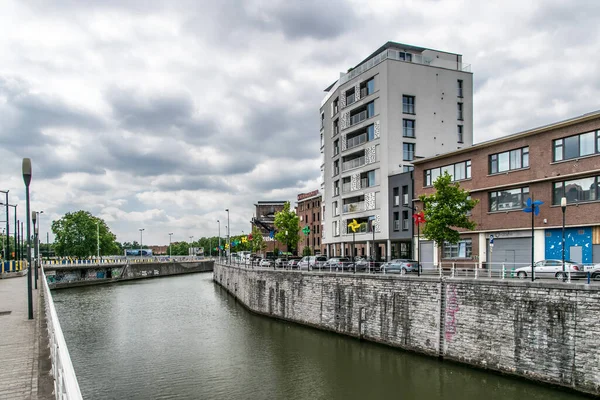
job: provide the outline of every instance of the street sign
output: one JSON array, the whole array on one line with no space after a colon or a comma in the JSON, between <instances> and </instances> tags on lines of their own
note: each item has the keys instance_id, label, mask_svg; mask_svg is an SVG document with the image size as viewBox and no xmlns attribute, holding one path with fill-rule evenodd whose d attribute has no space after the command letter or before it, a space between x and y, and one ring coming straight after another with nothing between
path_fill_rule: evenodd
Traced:
<instances>
[{"instance_id":1,"label":"street sign","mask_svg":"<svg viewBox=\"0 0 600 400\"><path fill-rule=\"evenodd\" d=\"M494 236L495 235L491 234L489 236L489 242L492 247L494 243Z\"/></svg>"}]
</instances>

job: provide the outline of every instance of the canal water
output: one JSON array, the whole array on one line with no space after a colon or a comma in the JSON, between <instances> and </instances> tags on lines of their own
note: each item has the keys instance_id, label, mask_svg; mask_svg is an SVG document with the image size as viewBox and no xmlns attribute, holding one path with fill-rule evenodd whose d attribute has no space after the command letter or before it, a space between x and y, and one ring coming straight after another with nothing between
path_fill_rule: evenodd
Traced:
<instances>
[{"instance_id":1,"label":"canal water","mask_svg":"<svg viewBox=\"0 0 600 400\"><path fill-rule=\"evenodd\" d=\"M58 290L52 293L84 399L400 399L432 400L437 399L484 400L504 399L551 400L584 398L574 394L520 380L481 371L398 350L251 314L221 288L212 282L212 273L205 273L116 284Z\"/></svg>"}]
</instances>

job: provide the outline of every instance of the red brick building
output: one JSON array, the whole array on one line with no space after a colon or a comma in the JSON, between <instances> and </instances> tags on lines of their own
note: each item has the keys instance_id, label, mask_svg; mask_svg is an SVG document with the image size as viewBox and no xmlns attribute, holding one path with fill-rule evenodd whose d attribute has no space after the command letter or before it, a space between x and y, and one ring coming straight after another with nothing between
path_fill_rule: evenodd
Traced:
<instances>
[{"instance_id":1,"label":"red brick building","mask_svg":"<svg viewBox=\"0 0 600 400\"><path fill-rule=\"evenodd\" d=\"M566 210L565 258L586 264L600 263L600 110L585 115L478 144L453 152L415 161L414 188L416 198L423 194L430 194L434 191L432 184L439 175L446 171L479 202L472 212L472 220L478 225L474 231L462 233L459 245L444 245L441 252L436 251L433 243L422 238L421 251L423 265L454 262L476 263L481 266L487 263L498 269L503 263L508 267L531 264L531 248L533 239L535 260L562 258L562 215L561 200L564 196L567 202ZM535 229L532 239L531 214L522 211L529 197L543 202L538 216L534 218ZM421 209L421 203L417 201L415 205ZM494 245L490 247L490 237Z\"/></svg>"},{"instance_id":2,"label":"red brick building","mask_svg":"<svg viewBox=\"0 0 600 400\"><path fill-rule=\"evenodd\" d=\"M271 233L276 231L274 224L275 214L283 210L286 201L258 201L255 205L255 215L251 222L251 232L253 227L256 226L261 232L263 239L267 246L266 247L265 253L273 253L275 249L284 252L286 251L286 246L271 237Z\"/></svg>"},{"instance_id":3,"label":"red brick building","mask_svg":"<svg viewBox=\"0 0 600 400\"><path fill-rule=\"evenodd\" d=\"M322 242L321 202L322 198L321 194L317 189L311 192L299 194L297 199L296 212L300 220L300 239L298 243L298 255L302 255L305 247L311 247L311 254L324 254L325 252ZM310 231L307 236L303 231L307 226Z\"/></svg>"}]
</instances>

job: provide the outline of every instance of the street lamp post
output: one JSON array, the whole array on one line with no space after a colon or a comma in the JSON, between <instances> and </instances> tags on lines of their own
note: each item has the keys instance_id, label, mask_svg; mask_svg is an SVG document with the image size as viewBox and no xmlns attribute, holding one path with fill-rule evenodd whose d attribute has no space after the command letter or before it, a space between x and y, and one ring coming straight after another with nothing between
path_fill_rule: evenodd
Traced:
<instances>
[{"instance_id":1,"label":"street lamp post","mask_svg":"<svg viewBox=\"0 0 600 400\"><path fill-rule=\"evenodd\" d=\"M567 200L565 196L561 198L562 220L562 263L563 275L563 279L565 279L565 245L566 247L565 238L565 217L567 204Z\"/></svg>"},{"instance_id":2,"label":"street lamp post","mask_svg":"<svg viewBox=\"0 0 600 400\"><path fill-rule=\"evenodd\" d=\"M32 293L31 280L31 264L30 241L30 207L29 188L31 181L32 175L32 171L31 160L28 158L24 158L22 161L22 173L26 189L26 203L27 225L27 257L28 261L27 282L28 308L28 319L33 319Z\"/></svg>"},{"instance_id":3,"label":"street lamp post","mask_svg":"<svg viewBox=\"0 0 600 400\"><path fill-rule=\"evenodd\" d=\"M172 237L173 233L169 233L168 236L169 234L169 258L171 258L171 247Z\"/></svg>"},{"instance_id":4,"label":"street lamp post","mask_svg":"<svg viewBox=\"0 0 600 400\"><path fill-rule=\"evenodd\" d=\"M99 221L96 222L97 228L97 259L99 263L100 257L100 248L99 231Z\"/></svg>"},{"instance_id":5,"label":"street lamp post","mask_svg":"<svg viewBox=\"0 0 600 400\"><path fill-rule=\"evenodd\" d=\"M221 261L221 245L220 228L220 220L217 220L218 226L218 256L219 264Z\"/></svg>"},{"instance_id":6,"label":"street lamp post","mask_svg":"<svg viewBox=\"0 0 600 400\"><path fill-rule=\"evenodd\" d=\"M139 229L140 233L140 258L142 257L143 251L143 232L145 229L146 228L141 228Z\"/></svg>"},{"instance_id":7,"label":"street lamp post","mask_svg":"<svg viewBox=\"0 0 600 400\"><path fill-rule=\"evenodd\" d=\"M35 211L33 211L31 216L33 225L34 237L33 249L34 255L34 268L35 272L34 281L34 288L37 289L38 273L37 268L38 270L38 260L37 243L37 239L38 227L36 226L37 218L38 213Z\"/></svg>"},{"instance_id":8,"label":"street lamp post","mask_svg":"<svg viewBox=\"0 0 600 400\"><path fill-rule=\"evenodd\" d=\"M5 256L6 260L10 260L10 245L9 238L10 234L9 225L9 210L8 203L9 205L8 195L9 191L8 190L6 191L0 191L0 193L4 193L6 196L6 227L6 245Z\"/></svg>"},{"instance_id":9,"label":"street lamp post","mask_svg":"<svg viewBox=\"0 0 600 400\"><path fill-rule=\"evenodd\" d=\"M14 242L15 246L15 257L13 257L16 261L18 258L19 250L18 243L19 233L17 217L17 204L13 205L6 203L4 203L0 202L0 205L5 205L8 211L8 207L13 207L14 209L14 220L15 228L14 232L15 240ZM10 258L10 253L8 253L7 256L7 260L11 259ZM8 244L8 239L7 241ZM7 237L8 238L8 234Z\"/></svg>"},{"instance_id":10,"label":"street lamp post","mask_svg":"<svg viewBox=\"0 0 600 400\"><path fill-rule=\"evenodd\" d=\"M227 252L228 260L229 265L231 262L231 252L230 233L230 228L229 213L229 209L224 210L227 212L227 236L228 254Z\"/></svg>"}]
</instances>

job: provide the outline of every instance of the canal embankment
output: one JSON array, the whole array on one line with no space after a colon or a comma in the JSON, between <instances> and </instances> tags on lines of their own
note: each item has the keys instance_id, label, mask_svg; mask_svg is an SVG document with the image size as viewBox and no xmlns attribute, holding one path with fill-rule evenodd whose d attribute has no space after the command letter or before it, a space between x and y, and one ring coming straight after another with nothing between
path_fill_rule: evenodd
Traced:
<instances>
[{"instance_id":1,"label":"canal embankment","mask_svg":"<svg viewBox=\"0 0 600 400\"><path fill-rule=\"evenodd\" d=\"M600 288L587 285L521 281L377 275L353 275L328 272L309 272L254 269L216 264L214 268L214 281L226 289L251 311L264 315L470 365L564 387L589 394L600 395L600 354L597 350L597 339L600 333Z\"/></svg>"},{"instance_id":2,"label":"canal embankment","mask_svg":"<svg viewBox=\"0 0 600 400\"><path fill-rule=\"evenodd\" d=\"M97 264L51 265L45 265L44 269L48 284L51 289L55 289L111 283L134 280L213 271L214 260L203 260L199 261L186 261L154 262Z\"/></svg>"}]
</instances>

